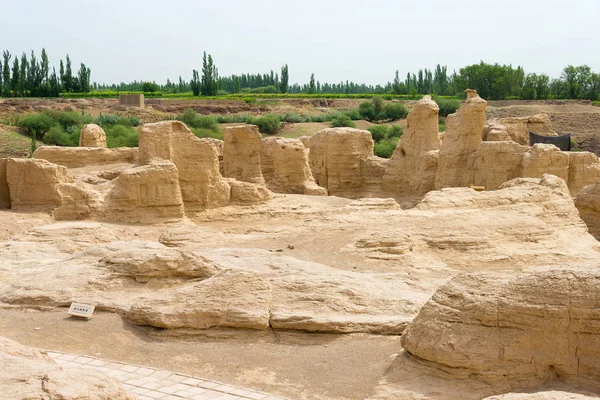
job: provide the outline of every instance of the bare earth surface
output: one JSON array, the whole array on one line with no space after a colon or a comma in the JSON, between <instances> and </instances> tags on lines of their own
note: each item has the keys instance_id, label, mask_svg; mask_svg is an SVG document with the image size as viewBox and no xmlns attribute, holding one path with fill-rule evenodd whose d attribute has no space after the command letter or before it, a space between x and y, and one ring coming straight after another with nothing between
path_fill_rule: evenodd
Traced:
<instances>
[{"instance_id":1,"label":"bare earth surface","mask_svg":"<svg viewBox=\"0 0 600 400\"><path fill-rule=\"evenodd\" d=\"M0 335L34 347L84 355L174 371L272 393L285 395L295 399L357 399L367 397L398 351L400 338L396 336L378 336L362 334L346 335L315 334L288 332L223 331L193 336L174 336L154 328L136 326L113 314L99 312L88 322L67 317L66 310L49 311L1 309L0 314Z\"/></svg>"}]
</instances>

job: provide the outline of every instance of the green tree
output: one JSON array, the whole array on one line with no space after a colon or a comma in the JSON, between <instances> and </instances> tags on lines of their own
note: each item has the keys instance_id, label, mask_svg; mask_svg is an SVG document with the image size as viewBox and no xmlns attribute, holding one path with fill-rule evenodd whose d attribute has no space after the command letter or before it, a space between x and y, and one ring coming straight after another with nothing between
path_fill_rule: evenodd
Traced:
<instances>
[{"instance_id":1,"label":"green tree","mask_svg":"<svg viewBox=\"0 0 600 400\"><path fill-rule=\"evenodd\" d=\"M18 95L17 91L19 84L19 71L20 73L19 61L18 57L15 56L13 63L12 70L11 87L10 87L13 93L13 97Z\"/></svg>"},{"instance_id":2,"label":"green tree","mask_svg":"<svg viewBox=\"0 0 600 400\"><path fill-rule=\"evenodd\" d=\"M543 74L539 74L541 75L537 75L536 82L535 81L536 87L536 93L537 99L546 99L549 97L550 89L550 79L547 75Z\"/></svg>"},{"instance_id":3,"label":"green tree","mask_svg":"<svg viewBox=\"0 0 600 400\"><path fill-rule=\"evenodd\" d=\"M285 65L281 67L281 75L280 86L279 88L281 93L287 93L288 91L289 73L288 66L286 63Z\"/></svg>"},{"instance_id":4,"label":"green tree","mask_svg":"<svg viewBox=\"0 0 600 400\"><path fill-rule=\"evenodd\" d=\"M27 72L26 88L30 93L31 96L39 96L40 94L43 77L41 71L41 67L36 58L34 51L32 50Z\"/></svg>"},{"instance_id":5,"label":"green tree","mask_svg":"<svg viewBox=\"0 0 600 400\"><path fill-rule=\"evenodd\" d=\"M396 70L394 80L392 86L392 92L397 95L401 93L401 83L399 77L399 72L400 71Z\"/></svg>"},{"instance_id":6,"label":"green tree","mask_svg":"<svg viewBox=\"0 0 600 400\"><path fill-rule=\"evenodd\" d=\"M309 95L310 94L314 94L315 92L316 87L315 86L315 78L314 73L312 73L310 79L308 90Z\"/></svg>"},{"instance_id":7,"label":"green tree","mask_svg":"<svg viewBox=\"0 0 600 400\"><path fill-rule=\"evenodd\" d=\"M201 91L201 82L199 76L198 71L194 69L193 72L193 77L191 81L190 80L190 84L194 96L199 96L199 95Z\"/></svg>"},{"instance_id":8,"label":"green tree","mask_svg":"<svg viewBox=\"0 0 600 400\"><path fill-rule=\"evenodd\" d=\"M2 68L3 82L3 92L5 96L9 96L11 87L10 61L12 57L9 51L5 50L3 53L3 64Z\"/></svg>"},{"instance_id":9,"label":"green tree","mask_svg":"<svg viewBox=\"0 0 600 400\"><path fill-rule=\"evenodd\" d=\"M45 48L42 48L41 55L41 71L40 71L43 78L44 83L48 84L49 76L49 61Z\"/></svg>"},{"instance_id":10,"label":"green tree","mask_svg":"<svg viewBox=\"0 0 600 400\"><path fill-rule=\"evenodd\" d=\"M531 100L537 99L537 76L534 72L526 76L524 82L522 90L522 99Z\"/></svg>"},{"instance_id":11,"label":"green tree","mask_svg":"<svg viewBox=\"0 0 600 400\"><path fill-rule=\"evenodd\" d=\"M60 86L61 90L66 90L64 84L66 80L64 65L62 60L60 60L59 67L59 72L58 79L59 77Z\"/></svg>"},{"instance_id":12,"label":"green tree","mask_svg":"<svg viewBox=\"0 0 600 400\"><path fill-rule=\"evenodd\" d=\"M69 56L67 53L66 59L66 63L65 67L64 72L65 73L61 72L61 84L63 88L66 92L70 92L74 90L73 83L73 78L71 65L71 61ZM62 60L61 62L61 70L62 68Z\"/></svg>"},{"instance_id":13,"label":"green tree","mask_svg":"<svg viewBox=\"0 0 600 400\"><path fill-rule=\"evenodd\" d=\"M204 51L203 59L203 63L201 85L201 94L205 96L212 96L216 95L217 90L216 80L216 76L218 73L216 67L213 62L212 56L209 54L207 58L207 54Z\"/></svg>"},{"instance_id":14,"label":"green tree","mask_svg":"<svg viewBox=\"0 0 600 400\"><path fill-rule=\"evenodd\" d=\"M85 64L81 63L80 68L78 72L78 76L77 80L78 86L75 90L86 93L90 91L90 81L91 71Z\"/></svg>"},{"instance_id":15,"label":"green tree","mask_svg":"<svg viewBox=\"0 0 600 400\"><path fill-rule=\"evenodd\" d=\"M447 93L448 84L447 67L437 64L434 74L433 81L433 93L440 95L446 95Z\"/></svg>"},{"instance_id":16,"label":"green tree","mask_svg":"<svg viewBox=\"0 0 600 400\"><path fill-rule=\"evenodd\" d=\"M28 63L27 59L27 55L23 52L21 56L20 66L17 89L20 94L20 96L25 96L26 94L26 82Z\"/></svg>"},{"instance_id":17,"label":"green tree","mask_svg":"<svg viewBox=\"0 0 600 400\"><path fill-rule=\"evenodd\" d=\"M600 99L600 74L598 73L592 73L590 76L587 98L594 101Z\"/></svg>"},{"instance_id":18,"label":"green tree","mask_svg":"<svg viewBox=\"0 0 600 400\"><path fill-rule=\"evenodd\" d=\"M49 79L49 91L48 95L51 96L55 97L59 96L60 92L61 92L60 81L56 73L56 71L54 67Z\"/></svg>"}]
</instances>

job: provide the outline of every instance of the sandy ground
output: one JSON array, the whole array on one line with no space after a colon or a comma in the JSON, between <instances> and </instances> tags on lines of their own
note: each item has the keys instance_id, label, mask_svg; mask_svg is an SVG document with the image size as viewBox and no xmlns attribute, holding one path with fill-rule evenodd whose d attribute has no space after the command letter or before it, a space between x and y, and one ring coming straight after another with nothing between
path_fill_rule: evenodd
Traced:
<instances>
[{"instance_id":1,"label":"sandy ground","mask_svg":"<svg viewBox=\"0 0 600 400\"><path fill-rule=\"evenodd\" d=\"M87 355L195 375L223 382L289 396L295 399L355 399L367 397L400 349L400 336L310 334L293 332L275 332L225 331L211 332L209 336L194 336L174 337L158 329L133 325L110 313L96 313L90 321L69 318L65 311L46 311L11 309L0 309L0 335L7 337L25 344L46 349Z\"/></svg>"}]
</instances>

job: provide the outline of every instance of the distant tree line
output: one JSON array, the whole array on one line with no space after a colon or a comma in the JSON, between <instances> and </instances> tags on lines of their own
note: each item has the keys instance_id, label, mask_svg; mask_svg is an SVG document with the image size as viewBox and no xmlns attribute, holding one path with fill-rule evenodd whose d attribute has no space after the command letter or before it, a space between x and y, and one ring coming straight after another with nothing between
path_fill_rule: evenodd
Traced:
<instances>
[{"instance_id":1,"label":"distant tree line","mask_svg":"<svg viewBox=\"0 0 600 400\"><path fill-rule=\"evenodd\" d=\"M70 56L66 55L66 61L60 60L58 75L54 66L50 72L50 63L47 53L43 47L39 60L32 49L29 57L23 52L20 57L12 54L7 50L3 50L0 62L0 94L5 97L56 97L62 92L89 92L92 87L90 83L91 70L82 63L76 75L73 74Z\"/></svg>"},{"instance_id":2,"label":"distant tree line","mask_svg":"<svg viewBox=\"0 0 600 400\"><path fill-rule=\"evenodd\" d=\"M561 77L554 79L544 74L528 73L520 66L481 63L467 66L449 74L446 66L438 65L433 69L421 69L416 73L408 73L404 79L400 78L398 70L395 71L394 79L384 85L370 85L348 81L336 83L320 83L312 73L307 84L289 84L289 70L287 64L281 67L281 73L276 73L272 70L264 74L244 74L219 77L212 57L205 54L202 79L194 69L192 80L188 83L180 77L178 84L167 80L166 85L155 85L154 91L159 90L166 93L181 93L193 91L194 94L211 95L238 93L300 93L317 94L321 93L342 94L400 94L415 95L431 94L445 96L463 96L466 88L476 89L482 97L492 100L517 99L585 99L596 100L600 99L600 74L592 71L588 65L564 67ZM144 82L135 82L116 85L95 85L95 89L110 89L120 91L129 91L142 90Z\"/></svg>"},{"instance_id":3,"label":"distant tree line","mask_svg":"<svg viewBox=\"0 0 600 400\"><path fill-rule=\"evenodd\" d=\"M135 91L173 93L191 93L195 95L211 96L238 93L379 94L417 95L430 94L445 96L462 96L466 88L476 89L483 98L494 100L513 99L600 99L600 74L591 70L587 65L564 67L560 77L553 79L544 74L528 73L520 66L481 63L470 65L449 74L446 66L438 65L433 69L421 69L416 73L408 73L403 80L396 69L393 80L383 85L369 85L346 80L338 83L320 82L313 73L306 84L289 84L289 69L286 63L279 72L233 75L221 77L212 56L204 51L201 71L193 69L191 80L187 81L180 76L176 83L167 79L166 84L143 81L124 82L117 84L90 84L90 69L82 63L76 75L72 72L71 60L67 54L65 63L60 59L58 75L54 67L50 70L47 53L43 48L39 61L32 50L29 59L24 52L19 58L4 50L0 64L0 91L2 96L25 96L56 97L62 92L87 92L93 90Z\"/></svg>"}]
</instances>

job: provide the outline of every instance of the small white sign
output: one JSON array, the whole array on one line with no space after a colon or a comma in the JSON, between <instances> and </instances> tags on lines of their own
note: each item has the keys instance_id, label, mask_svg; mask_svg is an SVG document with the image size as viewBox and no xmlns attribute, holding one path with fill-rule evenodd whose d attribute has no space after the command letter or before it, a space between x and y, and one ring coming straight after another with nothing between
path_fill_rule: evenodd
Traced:
<instances>
[{"instance_id":1,"label":"small white sign","mask_svg":"<svg viewBox=\"0 0 600 400\"><path fill-rule=\"evenodd\" d=\"M69 315L79 317L90 319L91 318L95 308L95 306L81 303L77 303L73 302L70 307L68 313Z\"/></svg>"}]
</instances>

